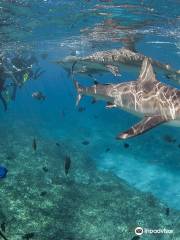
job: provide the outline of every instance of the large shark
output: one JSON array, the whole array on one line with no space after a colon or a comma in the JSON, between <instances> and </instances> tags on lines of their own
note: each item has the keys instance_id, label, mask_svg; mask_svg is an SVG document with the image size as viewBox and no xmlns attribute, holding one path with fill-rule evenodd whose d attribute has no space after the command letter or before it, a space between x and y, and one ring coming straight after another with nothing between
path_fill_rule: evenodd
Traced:
<instances>
[{"instance_id":1,"label":"large shark","mask_svg":"<svg viewBox=\"0 0 180 240\"><path fill-rule=\"evenodd\" d=\"M176 89L158 81L156 77L152 67L151 62L148 58L145 58L142 65L139 77L137 81L130 81L122 83L116 84L102 84L96 83L90 87L82 87L75 79L74 81L78 94L77 101L77 105L80 100L82 96L86 95L91 96L97 99L101 99L107 101L107 108L111 108L115 107L120 108L137 115L143 116L143 119L128 130L118 135L116 139L125 139L136 136L145 132L163 123L174 121L180 122L180 90Z\"/></svg>"},{"instance_id":2,"label":"large shark","mask_svg":"<svg viewBox=\"0 0 180 240\"><path fill-rule=\"evenodd\" d=\"M83 57L75 56L68 56L61 60L55 62L63 66L65 68L64 69L71 73L71 68L74 62L76 64L74 68L74 73L79 73L92 75L93 74L106 72L110 72L114 75L120 75L123 69L127 67L140 67L143 61L146 57L146 56L140 53L134 52L124 47L119 49L114 49L106 51L99 51L94 53L94 54ZM180 83L180 70L175 70L168 64L164 64L152 59L153 58L148 58L151 63L156 69L164 71L166 75L176 83Z\"/></svg>"}]
</instances>

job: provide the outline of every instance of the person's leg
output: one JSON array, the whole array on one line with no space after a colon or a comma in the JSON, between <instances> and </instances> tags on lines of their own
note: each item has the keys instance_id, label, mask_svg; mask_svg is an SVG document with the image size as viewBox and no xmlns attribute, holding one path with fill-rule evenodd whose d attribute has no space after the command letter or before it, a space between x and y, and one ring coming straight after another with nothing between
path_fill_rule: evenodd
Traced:
<instances>
[{"instance_id":1,"label":"person's leg","mask_svg":"<svg viewBox=\"0 0 180 240\"><path fill-rule=\"evenodd\" d=\"M12 93L11 99L14 101L16 97L17 85L13 84L12 88L13 86Z\"/></svg>"},{"instance_id":2,"label":"person's leg","mask_svg":"<svg viewBox=\"0 0 180 240\"><path fill-rule=\"evenodd\" d=\"M3 96L2 97L2 93L0 93L0 100L1 100L4 107L4 111L7 111L7 103Z\"/></svg>"}]
</instances>

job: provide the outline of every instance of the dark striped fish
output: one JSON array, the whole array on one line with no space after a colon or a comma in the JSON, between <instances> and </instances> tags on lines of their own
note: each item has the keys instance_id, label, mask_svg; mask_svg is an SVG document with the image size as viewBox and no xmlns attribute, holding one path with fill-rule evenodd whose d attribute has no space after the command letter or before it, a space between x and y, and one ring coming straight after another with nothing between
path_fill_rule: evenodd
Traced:
<instances>
[{"instance_id":1,"label":"dark striped fish","mask_svg":"<svg viewBox=\"0 0 180 240\"><path fill-rule=\"evenodd\" d=\"M37 143L35 138L34 138L32 143L32 147L35 152L37 149Z\"/></svg>"},{"instance_id":2,"label":"dark striped fish","mask_svg":"<svg viewBox=\"0 0 180 240\"><path fill-rule=\"evenodd\" d=\"M64 166L65 174L67 175L71 166L71 158L68 156L66 156L64 162Z\"/></svg>"}]
</instances>

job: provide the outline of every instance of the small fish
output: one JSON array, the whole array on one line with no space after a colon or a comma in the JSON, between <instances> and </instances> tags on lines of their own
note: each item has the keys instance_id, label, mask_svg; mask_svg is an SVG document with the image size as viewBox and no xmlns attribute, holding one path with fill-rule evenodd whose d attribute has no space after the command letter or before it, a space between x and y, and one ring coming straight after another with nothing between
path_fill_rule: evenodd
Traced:
<instances>
[{"instance_id":1,"label":"small fish","mask_svg":"<svg viewBox=\"0 0 180 240\"><path fill-rule=\"evenodd\" d=\"M32 96L34 99L41 100L45 100L46 98L46 97L42 92L38 91L37 92L33 92Z\"/></svg>"},{"instance_id":2,"label":"small fish","mask_svg":"<svg viewBox=\"0 0 180 240\"><path fill-rule=\"evenodd\" d=\"M89 145L90 142L87 140L86 140L81 143L84 145Z\"/></svg>"},{"instance_id":3,"label":"small fish","mask_svg":"<svg viewBox=\"0 0 180 240\"><path fill-rule=\"evenodd\" d=\"M35 235L35 233L33 232L29 232L31 233L28 233L22 236L22 239L28 240L32 239Z\"/></svg>"},{"instance_id":4,"label":"small fish","mask_svg":"<svg viewBox=\"0 0 180 240\"><path fill-rule=\"evenodd\" d=\"M56 146L60 147L60 145L57 141L56 144Z\"/></svg>"},{"instance_id":5,"label":"small fish","mask_svg":"<svg viewBox=\"0 0 180 240\"><path fill-rule=\"evenodd\" d=\"M37 149L37 143L35 138L34 138L32 143L32 147L35 152Z\"/></svg>"},{"instance_id":6,"label":"small fish","mask_svg":"<svg viewBox=\"0 0 180 240\"><path fill-rule=\"evenodd\" d=\"M84 107L79 107L78 110L78 112L83 112L87 109Z\"/></svg>"},{"instance_id":7,"label":"small fish","mask_svg":"<svg viewBox=\"0 0 180 240\"><path fill-rule=\"evenodd\" d=\"M128 143L124 143L124 148L129 148L129 144Z\"/></svg>"},{"instance_id":8,"label":"small fish","mask_svg":"<svg viewBox=\"0 0 180 240\"><path fill-rule=\"evenodd\" d=\"M43 191L40 193L40 197L41 196L43 197L47 195L47 191Z\"/></svg>"},{"instance_id":9,"label":"small fish","mask_svg":"<svg viewBox=\"0 0 180 240\"><path fill-rule=\"evenodd\" d=\"M105 152L109 152L110 150L110 148L106 148Z\"/></svg>"},{"instance_id":10,"label":"small fish","mask_svg":"<svg viewBox=\"0 0 180 240\"><path fill-rule=\"evenodd\" d=\"M170 214L170 210L167 206L166 211L166 216L169 216Z\"/></svg>"},{"instance_id":11,"label":"small fish","mask_svg":"<svg viewBox=\"0 0 180 240\"><path fill-rule=\"evenodd\" d=\"M45 172L48 172L48 168L45 166L43 168L42 166L42 170Z\"/></svg>"},{"instance_id":12,"label":"small fish","mask_svg":"<svg viewBox=\"0 0 180 240\"><path fill-rule=\"evenodd\" d=\"M168 143L175 143L176 141L176 139L169 135L164 135L163 140L164 138L164 142L165 141Z\"/></svg>"},{"instance_id":13,"label":"small fish","mask_svg":"<svg viewBox=\"0 0 180 240\"><path fill-rule=\"evenodd\" d=\"M94 97L91 102L91 104L95 104L97 101Z\"/></svg>"},{"instance_id":14,"label":"small fish","mask_svg":"<svg viewBox=\"0 0 180 240\"><path fill-rule=\"evenodd\" d=\"M65 174L67 175L71 166L71 158L68 156L66 156L64 162L64 166Z\"/></svg>"}]
</instances>

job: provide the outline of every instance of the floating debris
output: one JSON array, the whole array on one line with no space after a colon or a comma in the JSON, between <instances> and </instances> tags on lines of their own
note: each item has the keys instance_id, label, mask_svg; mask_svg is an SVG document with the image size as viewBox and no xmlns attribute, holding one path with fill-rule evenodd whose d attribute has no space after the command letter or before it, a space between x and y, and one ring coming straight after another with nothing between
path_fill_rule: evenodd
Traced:
<instances>
[{"instance_id":1,"label":"floating debris","mask_svg":"<svg viewBox=\"0 0 180 240\"><path fill-rule=\"evenodd\" d=\"M66 176L67 175L71 166L71 158L68 156L66 156L64 162L64 167Z\"/></svg>"},{"instance_id":2,"label":"floating debris","mask_svg":"<svg viewBox=\"0 0 180 240\"><path fill-rule=\"evenodd\" d=\"M37 143L35 138L34 138L32 143L32 147L35 152L37 149Z\"/></svg>"},{"instance_id":3,"label":"floating debris","mask_svg":"<svg viewBox=\"0 0 180 240\"><path fill-rule=\"evenodd\" d=\"M89 145L90 142L87 140L86 140L81 143L84 145Z\"/></svg>"}]
</instances>

